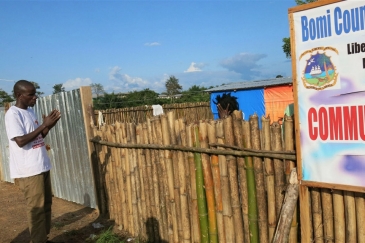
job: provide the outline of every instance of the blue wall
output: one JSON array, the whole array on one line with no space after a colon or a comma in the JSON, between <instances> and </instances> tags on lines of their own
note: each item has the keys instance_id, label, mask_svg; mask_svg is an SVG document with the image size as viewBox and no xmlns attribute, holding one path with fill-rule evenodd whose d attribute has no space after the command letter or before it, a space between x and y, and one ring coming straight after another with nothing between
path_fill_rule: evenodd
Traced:
<instances>
[{"instance_id":1,"label":"blue wall","mask_svg":"<svg viewBox=\"0 0 365 243\"><path fill-rule=\"evenodd\" d=\"M217 107L214 103L218 95L222 95L225 93L231 93L231 96L234 96L238 98L237 100L239 104L239 109L244 112L244 120L249 120L249 116L255 113L258 114L260 127L261 127L261 116L265 115L264 92L263 87L258 89L241 90L234 92L235 91L216 92L212 92L210 96L210 101L211 109L214 115L214 119L218 119L218 112Z\"/></svg>"}]
</instances>

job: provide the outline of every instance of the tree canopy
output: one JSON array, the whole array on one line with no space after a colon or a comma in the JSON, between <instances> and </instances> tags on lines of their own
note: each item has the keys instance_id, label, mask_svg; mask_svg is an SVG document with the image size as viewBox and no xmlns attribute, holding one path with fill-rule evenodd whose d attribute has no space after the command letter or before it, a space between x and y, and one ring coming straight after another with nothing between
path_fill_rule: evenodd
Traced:
<instances>
[{"instance_id":1,"label":"tree canopy","mask_svg":"<svg viewBox=\"0 0 365 243\"><path fill-rule=\"evenodd\" d=\"M11 102L15 100L10 96L12 95L10 95L2 89L0 87L0 105L1 107L4 106L4 103Z\"/></svg>"},{"instance_id":2,"label":"tree canopy","mask_svg":"<svg viewBox=\"0 0 365 243\"><path fill-rule=\"evenodd\" d=\"M36 90L36 94L39 98L40 97L45 93L40 91L39 92L40 87L38 83L33 81L28 81L31 82L33 84Z\"/></svg>"},{"instance_id":3,"label":"tree canopy","mask_svg":"<svg viewBox=\"0 0 365 243\"><path fill-rule=\"evenodd\" d=\"M301 0L295 0L295 1L297 5L301 5L309 3L319 1L317 0L303 0L305 1Z\"/></svg>"},{"instance_id":4,"label":"tree canopy","mask_svg":"<svg viewBox=\"0 0 365 243\"><path fill-rule=\"evenodd\" d=\"M105 93L103 85L99 83L93 83L89 86L91 86L92 92L92 93L96 95L96 97L98 97L103 94Z\"/></svg>"},{"instance_id":5,"label":"tree canopy","mask_svg":"<svg viewBox=\"0 0 365 243\"><path fill-rule=\"evenodd\" d=\"M63 84L61 83L59 84L55 84L53 87L53 94L59 93L61 92L65 92L65 88L61 86L63 86Z\"/></svg>"},{"instance_id":6,"label":"tree canopy","mask_svg":"<svg viewBox=\"0 0 365 243\"><path fill-rule=\"evenodd\" d=\"M282 47L283 51L285 54L287 58L291 58L291 50L290 37L287 37L283 38L283 43ZM317 0L295 0L295 1L297 5L301 5L309 3L319 1Z\"/></svg>"},{"instance_id":7,"label":"tree canopy","mask_svg":"<svg viewBox=\"0 0 365 243\"><path fill-rule=\"evenodd\" d=\"M182 86L179 84L179 80L174 76L173 75L168 78L170 79L167 79L165 84L166 90L167 95L171 97L172 96L178 94L180 94L182 90Z\"/></svg>"},{"instance_id":8,"label":"tree canopy","mask_svg":"<svg viewBox=\"0 0 365 243\"><path fill-rule=\"evenodd\" d=\"M187 90L188 91L183 91L182 94L181 98L177 101L180 103L191 102L208 102L210 98L210 97L209 93L205 92L204 92L207 88L203 86L200 86L194 85Z\"/></svg>"},{"instance_id":9,"label":"tree canopy","mask_svg":"<svg viewBox=\"0 0 365 243\"><path fill-rule=\"evenodd\" d=\"M209 102L210 95L205 91L207 88L195 85L194 85L184 92L183 90L180 98L175 99L171 99L161 98L158 93L148 88L140 91L134 91L126 93L118 93L120 94L113 93L109 94L105 92L103 96L93 97L94 109L99 110L109 109L116 108L123 108L141 106L147 105L162 104L178 103L195 102Z\"/></svg>"}]
</instances>

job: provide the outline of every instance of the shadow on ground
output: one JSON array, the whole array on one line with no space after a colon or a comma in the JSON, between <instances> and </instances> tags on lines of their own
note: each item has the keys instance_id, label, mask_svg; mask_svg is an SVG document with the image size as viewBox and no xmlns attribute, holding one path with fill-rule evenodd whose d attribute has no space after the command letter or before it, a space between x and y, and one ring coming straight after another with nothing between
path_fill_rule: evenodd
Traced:
<instances>
[{"instance_id":1,"label":"shadow on ground","mask_svg":"<svg viewBox=\"0 0 365 243\"><path fill-rule=\"evenodd\" d=\"M86 242L89 237L93 234L95 235L99 234L103 230L107 229L111 226L114 226L114 221L109 220L105 217L101 216L96 217L93 221L90 221L90 215L97 213L96 210L89 208L82 208L82 209L67 213L60 216L52 219L52 226L50 236L50 240L57 242L77 243ZM10 243L24 243L30 241L30 236L28 228L26 228L13 239ZM105 227L95 228L92 224L97 224Z\"/></svg>"}]
</instances>

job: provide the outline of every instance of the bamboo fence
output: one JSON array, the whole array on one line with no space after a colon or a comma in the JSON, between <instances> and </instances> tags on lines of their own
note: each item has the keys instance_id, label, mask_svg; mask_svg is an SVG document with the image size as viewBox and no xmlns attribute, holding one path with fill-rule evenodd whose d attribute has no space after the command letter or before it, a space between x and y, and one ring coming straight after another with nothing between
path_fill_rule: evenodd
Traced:
<instances>
[{"instance_id":1,"label":"bamboo fence","mask_svg":"<svg viewBox=\"0 0 365 243\"><path fill-rule=\"evenodd\" d=\"M285 134L277 122L270 124L270 119L262 117L262 130L259 130L257 115L251 115L248 121L242 120L241 112L235 112L230 116L221 120L202 119L188 124L183 117L177 118L175 110L156 117L147 118L145 122L139 123L126 122L103 126L99 129L93 125L95 154L94 166L98 180L100 209L110 215L121 228L133 235L155 242L213 242L243 242L248 243L271 242L278 222L288 182L288 174L296 165L293 121L292 117L285 117ZM309 188L310 202L312 242L365 242L365 199L364 194L344 191L315 188ZM299 213L297 209L291 223L288 243L300 242Z\"/></svg>"},{"instance_id":2,"label":"bamboo fence","mask_svg":"<svg viewBox=\"0 0 365 243\"><path fill-rule=\"evenodd\" d=\"M153 118L153 111L152 106L140 106L136 107L124 108L101 110L95 110L94 116L98 116L99 111L102 113L105 124L115 124L116 122L123 123L142 123L146 122L148 118L151 119ZM211 111L210 104L209 102L197 102L193 103L181 103L167 104L161 105L165 114L173 110L177 119L181 118L185 118L188 123L201 120L202 119L212 119L213 115Z\"/></svg>"}]
</instances>

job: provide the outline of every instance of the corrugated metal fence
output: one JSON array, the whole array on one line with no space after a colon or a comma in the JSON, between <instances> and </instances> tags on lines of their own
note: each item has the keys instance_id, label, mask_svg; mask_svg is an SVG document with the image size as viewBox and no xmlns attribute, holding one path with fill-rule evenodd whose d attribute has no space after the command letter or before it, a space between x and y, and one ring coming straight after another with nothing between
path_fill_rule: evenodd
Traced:
<instances>
[{"instance_id":1,"label":"corrugated metal fence","mask_svg":"<svg viewBox=\"0 0 365 243\"><path fill-rule=\"evenodd\" d=\"M51 110L56 109L60 110L62 118L45 138L46 144L50 145L49 155L53 167L51 171L52 175L52 183L54 195L60 198L94 208L97 207L95 192L95 187L90 159L90 154L88 148L88 139L86 135L85 122L80 89L68 91L49 96L39 98L34 109L40 122L42 119L42 114L47 115ZM3 109L0 113L0 144L1 161L0 168L1 180L12 182L9 171L9 151L4 119L5 112Z\"/></svg>"},{"instance_id":2,"label":"corrugated metal fence","mask_svg":"<svg viewBox=\"0 0 365 243\"><path fill-rule=\"evenodd\" d=\"M9 152L8 145L8 141L5 129L5 110L1 108L0 113L0 173L0 180L4 181L13 182L10 177L10 172L8 164Z\"/></svg>"}]
</instances>

